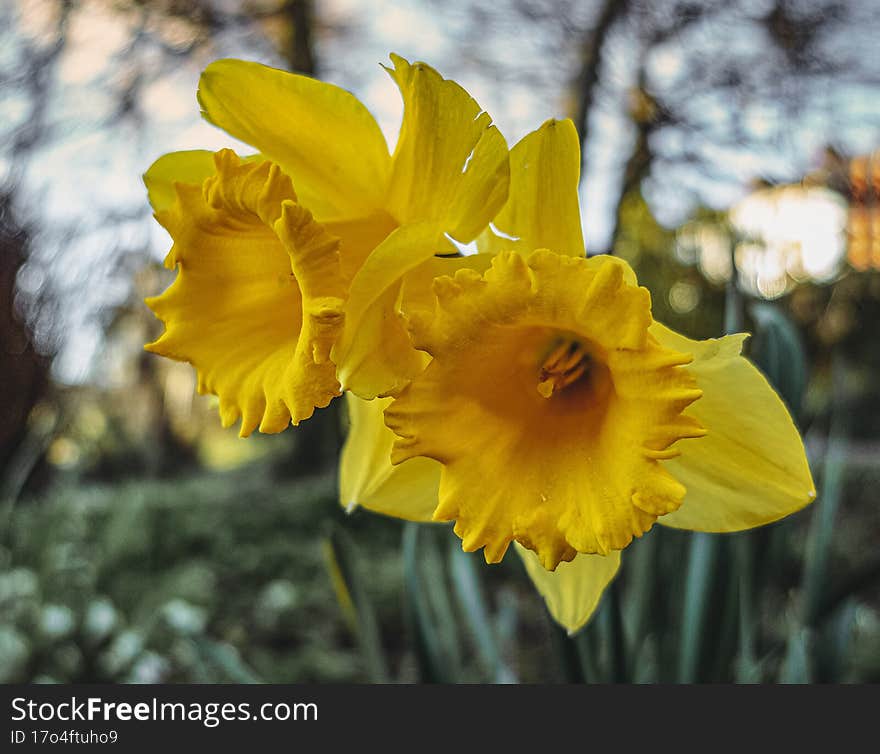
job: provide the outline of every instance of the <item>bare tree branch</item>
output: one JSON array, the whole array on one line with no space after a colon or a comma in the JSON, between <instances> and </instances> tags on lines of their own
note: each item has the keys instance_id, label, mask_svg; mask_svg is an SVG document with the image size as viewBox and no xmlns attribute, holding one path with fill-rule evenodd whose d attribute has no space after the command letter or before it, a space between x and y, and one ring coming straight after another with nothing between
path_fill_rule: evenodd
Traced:
<instances>
[{"instance_id":1,"label":"bare tree branch","mask_svg":"<svg viewBox=\"0 0 880 754\"><path fill-rule=\"evenodd\" d=\"M581 68L573 85L577 96L576 107L573 119L582 143L586 141L588 134L589 117L595 101L597 88L600 80L600 72L602 60L602 52L606 39L617 21L625 15L629 7L629 0L605 0L594 27L585 36L582 48Z\"/></svg>"}]
</instances>

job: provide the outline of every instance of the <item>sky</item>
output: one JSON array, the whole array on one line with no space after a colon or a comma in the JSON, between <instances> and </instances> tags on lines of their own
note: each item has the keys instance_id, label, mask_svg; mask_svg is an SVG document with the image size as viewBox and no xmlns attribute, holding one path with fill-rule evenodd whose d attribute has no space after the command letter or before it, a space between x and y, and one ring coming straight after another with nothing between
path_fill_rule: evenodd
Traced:
<instances>
[{"instance_id":1,"label":"sky","mask_svg":"<svg viewBox=\"0 0 880 754\"><path fill-rule=\"evenodd\" d=\"M49 143L23 163L0 148L0 179L14 179L22 186L27 206L39 229L34 260L21 270L20 286L25 296L50 283L61 293L63 325L54 376L67 383L93 379L107 312L131 297L132 268L121 262L131 252L144 263L164 257L169 237L151 218L140 176L155 158L172 150L235 148L244 153L253 151L201 120L195 95L200 70L213 58L231 56L282 66L270 43L252 31L223 33L199 55L174 57L170 66L164 50L184 47L190 34L185 24L167 24L132 42L139 18L105 1L86 0L72 18L48 99ZM595 11L591 3L573 3L564 21L549 15L528 26L507 7L512 0L482 5L476 18L472 3L429 0L325 0L318 4L316 50L321 77L353 91L373 112L393 149L402 110L398 90L380 66L391 52L426 61L464 86L492 117L511 145L548 118L569 115L572 77L578 63L578 29L591 26ZM712 92L687 94L692 51L724 48L727 54L755 55L763 40L739 32L723 19L652 50L646 70L653 86L682 96L702 130L662 132L655 143L659 168L644 189L658 220L672 226L682 223L698 203L725 209L744 199L754 178L795 179L815 164L827 142L858 154L880 147L880 99L873 83L843 87L825 79L812 82L803 97L811 106L793 116L782 109L782 100L760 93L737 105L736 118L758 144L763 133L784 132L786 137L749 150L722 146L715 134L724 134L732 117L732 102ZM638 47L626 28L610 40L603 65L603 84L590 122L592 138L585 151L582 210L587 248L593 253L607 250L623 162L635 136L626 114ZM55 0L11 0L0 7L0 69L8 80L0 90L0 138L7 138L30 117L27 95L13 77L21 46L51 43ZM164 71L156 80L143 87L130 117L117 118L118 95L138 69ZM842 56L875 49L870 24L838 53ZM711 177L676 158L688 148L719 168ZM37 330L57 328L58 318L37 321Z\"/></svg>"}]
</instances>

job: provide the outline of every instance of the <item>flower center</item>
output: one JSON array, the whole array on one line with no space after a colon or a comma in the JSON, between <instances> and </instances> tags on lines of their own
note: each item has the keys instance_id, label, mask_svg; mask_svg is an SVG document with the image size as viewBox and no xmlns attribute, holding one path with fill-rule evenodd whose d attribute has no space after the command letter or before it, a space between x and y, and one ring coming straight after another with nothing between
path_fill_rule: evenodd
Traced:
<instances>
[{"instance_id":1,"label":"flower center","mask_svg":"<svg viewBox=\"0 0 880 754\"><path fill-rule=\"evenodd\" d=\"M560 391L584 377L588 372L592 359L580 342L570 339L565 339L556 345L543 362L539 370L537 390L542 397L549 398L556 392Z\"/></svg>"}]
</instances>

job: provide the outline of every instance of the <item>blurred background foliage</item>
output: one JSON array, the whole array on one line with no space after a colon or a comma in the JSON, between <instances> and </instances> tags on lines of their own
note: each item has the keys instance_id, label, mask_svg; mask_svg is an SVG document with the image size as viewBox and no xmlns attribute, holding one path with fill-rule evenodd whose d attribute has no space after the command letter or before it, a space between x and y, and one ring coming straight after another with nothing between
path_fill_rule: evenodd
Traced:
<instances>
[{"instance_id":1,"label":"blurred background foliage","mask_svg":"<svg viewBox=\"0 0 880 754\"><path fill-rule=\"evenodd\" d=\"M880 10L872 0L622 0L556 1L412 0L8 0L0 12L0 681L525 681L880 681L880 336L880 62L876 50ZM426 60L465 85L494 117L511 144L547 117L573 117L584 142L583 214L589 253L610 250L630 261L653 294L656 318L697 338L743 328L753 333L750 353L785 397L802 428L819 491L819 502L787 521L739 536L707 537L657 528L632 547L621 575L586 628L572 639L553 627L515 557L492 569L461 551L448 528L405 525L360 511L347 516L336 503L335 467L346 421L338 402L296 430L242 441L220 428L213 400L195 395L191 369L143 353L158 327L141 301L170 282L160 263L168 240L151 219L139 175L163 151L236 145L198 120L195 91L199 70L218 56L245 57L339 82L370 104L392 145L401 105L377 64L391 51Z\"/></svg>"}]
</instances>

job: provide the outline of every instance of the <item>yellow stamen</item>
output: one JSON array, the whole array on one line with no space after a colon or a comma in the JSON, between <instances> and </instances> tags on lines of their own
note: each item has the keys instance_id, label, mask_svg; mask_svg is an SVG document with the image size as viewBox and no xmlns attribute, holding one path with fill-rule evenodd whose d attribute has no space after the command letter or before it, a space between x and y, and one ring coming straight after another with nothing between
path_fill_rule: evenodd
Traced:
<instances>
[{"instance_id":1,"label":"yellow stamen","mask_svg":"<svg viewBox=\"0 0 880 754\"><path fill-rule=\"evenodd\" d=\"M559 344L546 358L541 366L537 388L540 395L545 398L549 398L554 392L559 391L579 380L587 371L590 361L590 357L579 342L566 340Z\"/></svg>"},{"instance_id":2,"label":"yellow stamen","mask_svg":"<svg viewBox=\"0 0 880 754\"><path fill-rule=\"evenodd\" d=\"M556 368L561 360L570 352L573 342L564 340L557 345L557 347L545 358L542 369L548 370L552 370Z\"/></svg>"}]
</instances>

